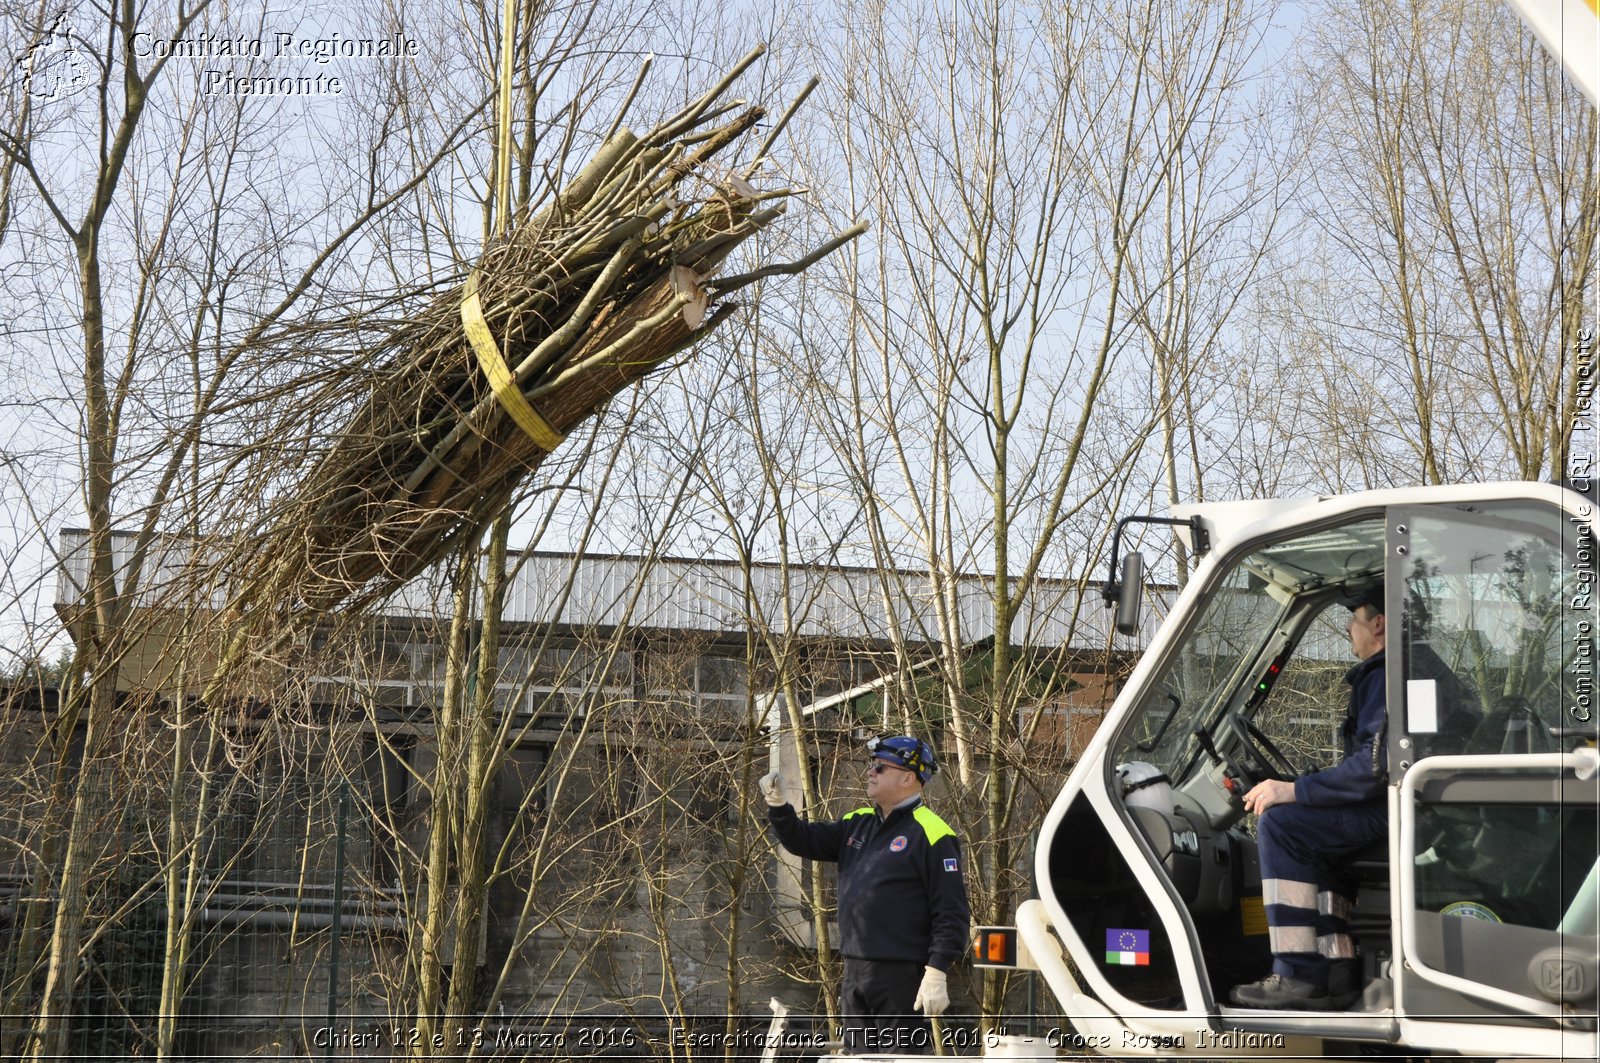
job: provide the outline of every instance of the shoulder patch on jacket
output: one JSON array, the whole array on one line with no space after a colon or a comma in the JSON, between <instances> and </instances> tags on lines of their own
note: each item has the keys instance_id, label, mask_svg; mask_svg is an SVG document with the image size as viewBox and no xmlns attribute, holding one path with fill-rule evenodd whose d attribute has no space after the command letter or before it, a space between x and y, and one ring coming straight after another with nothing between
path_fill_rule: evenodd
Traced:
<instances>
[{"instance_id":1,"label":"shoulder patch on jacket","mask_svg":"<svg viewBox=\"0 0 1600 1063\"><path fill-rule=\"evenodd\" d=\"M842 819L847 820L864 815L875 815L875 809L869 805L865 807L859 808L845 814Z\"/></svg>"},{"instance_id":2,"label":"shoulder patch on jacket","mask_svg":"<svg viewBox=\"0 0 1600 1063\"><path fill-rule=\"evenodd\" d=\"M923 829L929 845L935 844L946 836L955 836L954 830L941 818L925 806L920 805L913 811L913 816Z\"/></svg>"}]
</instances>

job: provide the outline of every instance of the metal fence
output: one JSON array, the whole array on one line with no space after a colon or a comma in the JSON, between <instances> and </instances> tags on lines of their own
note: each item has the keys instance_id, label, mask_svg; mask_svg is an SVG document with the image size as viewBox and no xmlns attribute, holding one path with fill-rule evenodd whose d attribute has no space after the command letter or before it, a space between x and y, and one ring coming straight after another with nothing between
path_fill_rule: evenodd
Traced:
<instances>
[{"instance_id":1,"label":"metal fence","mask_svg":"<svg viewBox=\"0 0 1600 1063\"><path fill-rule=\"evenodd\" d=\"M269 801L249 782L215 788L188 810L199 819L166 816L125 789L103 790L77 803L81 844L93 862L84 912L84 945L67 1019L67 1055L72 1058L152 1058L162 1051L200 1059L237 1055L302 1055L318 1028L347 1025L350 1017L384 1009L374 979L381 959L405 925L404 905L370 877L373 830L352 808L361 802L347 779L298 779L275 783ZM0 906L0 946L11 999L4 1020L10 1044L37 1024L51 932L59 916L56 889L21 863L9 872ZM43 822L13 841L17 852L33 852L50 825ZM163 999L177 1001L176 1013L163 1023Z\"/></svg>"}]
</instances>

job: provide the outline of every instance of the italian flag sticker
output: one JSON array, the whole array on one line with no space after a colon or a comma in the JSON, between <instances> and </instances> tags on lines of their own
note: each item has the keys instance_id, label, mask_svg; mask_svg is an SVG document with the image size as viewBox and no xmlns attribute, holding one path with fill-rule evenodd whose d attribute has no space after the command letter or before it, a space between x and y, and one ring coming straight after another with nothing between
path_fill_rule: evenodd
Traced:
<instances>
[{"instance_id":1,"label":"italian flag sticker","mask_svg":"<svg viewBox=\"0 0 1600 1063\"><path fill-rule=\"evenodd\" d=\"M1111 928L1106 931L1106 965L1123 965L1146 966L1150 963L1149 944L1150 932L1146 929L1133 929Z\"/></svg>"}]
</instances>

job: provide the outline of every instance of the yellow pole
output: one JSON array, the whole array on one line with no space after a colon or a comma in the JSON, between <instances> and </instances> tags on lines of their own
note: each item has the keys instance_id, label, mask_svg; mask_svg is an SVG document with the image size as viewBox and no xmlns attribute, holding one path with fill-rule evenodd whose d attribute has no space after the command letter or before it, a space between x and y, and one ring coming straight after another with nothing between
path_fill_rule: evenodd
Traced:
<instances>
[{"instance_id":1,"label":"yellow pole","mask_svg":"<svg viewBox=\"0 0 1600 1063\"><path fill-rule=\"evenodd\" d=\"M512 213L510 200L512 99L513 95L513 66L516 26L518 14L517 0L504 0L503 4L496 150L497 154L494 193L495 235L504 235L510 225Z\"/></svg>"}]
</instances>

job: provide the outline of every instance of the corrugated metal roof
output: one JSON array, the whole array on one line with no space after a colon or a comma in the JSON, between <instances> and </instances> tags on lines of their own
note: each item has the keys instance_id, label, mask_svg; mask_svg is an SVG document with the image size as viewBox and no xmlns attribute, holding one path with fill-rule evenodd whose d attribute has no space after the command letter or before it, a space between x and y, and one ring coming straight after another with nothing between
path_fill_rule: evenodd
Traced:
<instances>
[{"instance_id":1,"label":"corrugated metal roof","mask_svg":"<svg viewBox=\"0 0 1600 1063\"><path fill-rule=\"evenodd\" d=\"M767 629L804 638L887 641L896 627L908 642L942 642L933 597L936 589L925 573L835 566L758 564L747 567L727 560L557 554L537 552L515 558L515 574L507 595L506 620L524 625L560 624L577 628L620 627L727 634ZM1013 644L1097 648L1105 646L1113 616L1100 602L1096 583L1081 598L1076 584L1062 580L1039 580L1017 616ZM189 577L189 551L171 541L153 550L137 606L189 604L199 591L196 579ZM991 635L992 581L981 575L963 575L955 582L956 641L969 642ZM61 532L62 561L58 576L57 605L67 605L80 598L87 574L87 533L71 530ZM389 600L382 614L397 617L436 617L446 612L449 596L437 579L413 583ZM135 537L120 533L113 544L119 573L126 572ZM1141 638L1118 641L1122 648L1146 644L1155 624L1154 610L1147 609ZM215 607L224 600L224 590L207 586L203 592Z\"/></svg>"}]
</instances>

